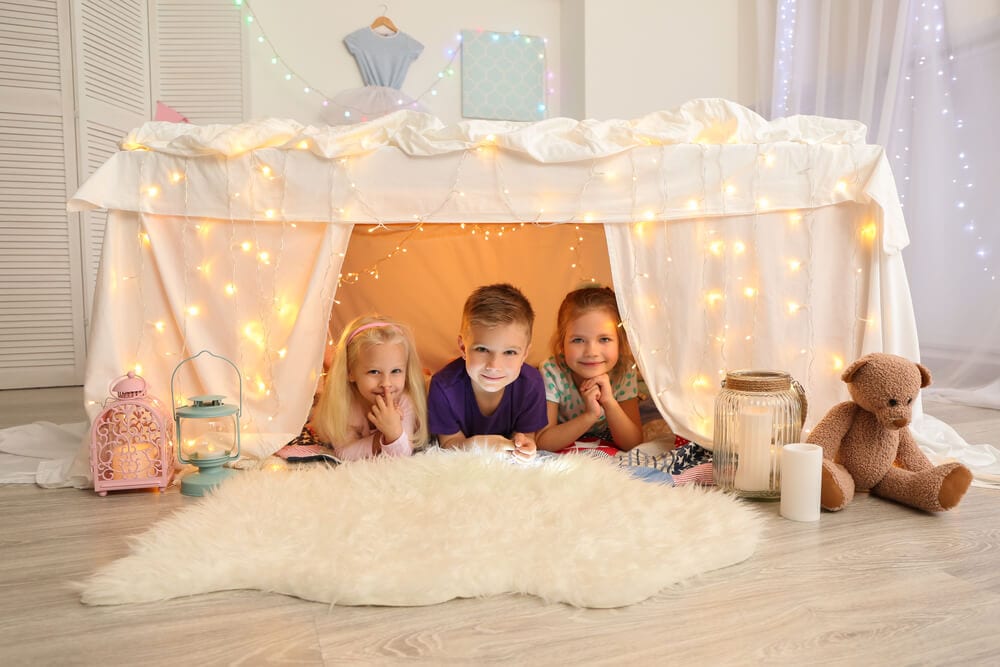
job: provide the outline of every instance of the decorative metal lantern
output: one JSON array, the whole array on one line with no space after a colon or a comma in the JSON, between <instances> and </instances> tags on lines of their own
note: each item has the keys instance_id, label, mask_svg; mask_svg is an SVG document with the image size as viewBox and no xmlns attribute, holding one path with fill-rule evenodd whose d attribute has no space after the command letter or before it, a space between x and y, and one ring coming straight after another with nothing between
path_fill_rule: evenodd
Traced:
<instances>
[{"instance_id":1,"label":"decorative metal lantern","mask_svg":"<svg viewBox=\"0 0 1000 667\"><path fill-rule=\"evenodd\" d=\"M232 474L234 470L225 468L225 464L240 458L240 418L242 411L242 378L236 366L230 360L203 349L197 354L182 361L175 369L171 378L171 403L174 407L174 415L178 443L177 456L182 463L198 466L198 472L184 477L181 483L181 493L190 496L200 496ZM189 405L177 407L174 392L174 381L180 367L204 354L208 354L229 364L236 373L239 386L239 406L224 404L225 396L216 394L193 396Z\"/></svg>"},{"instance_id":2,"label":"decorative metal lantern","mask_svg":"<svg viewBox=\"0 0 1000 667\"><path fill-rule=\"evenodd\" d=\"M173 472L173 425L165 408L159 400L147 394L147 382L132 371L112 381L109 386L110 397L92 425L90 442L91 446L90 458L95 491L106 497L108 490L118 490L155 487L162 490L168 486Z\"/></svg>"},{"instance_id":3,"label":"decorative metal lantern","mask_svg":"<svg viewBox=\"0 0 1000 667\"><path fill-rule=\"evenodd\" d=\"M807 410L807 401L801 385L785 372L742 370L728 373L722 384L723 389L715 400L713 471L715 485L742 497L773 500L780 498L780 456L783 445L799 441Z\"/></svg>"}]
</instances>

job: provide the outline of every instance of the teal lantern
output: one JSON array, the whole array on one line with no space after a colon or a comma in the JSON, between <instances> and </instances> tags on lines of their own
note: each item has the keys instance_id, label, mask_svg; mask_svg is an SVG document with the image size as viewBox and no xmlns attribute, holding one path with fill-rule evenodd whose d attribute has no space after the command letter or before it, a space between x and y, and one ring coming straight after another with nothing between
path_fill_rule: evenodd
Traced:
<instances>
[{"instance_id":1,"label":"teal lantern","mask_svg":"<svg viewBox=\"0 0 1000 667\"><path fill-rule=\"evenodd\" d=\"M171 379L171 403L173 407L178 447L177 454L181 463L196 465L198 472L184 476L181 485L181 494L191 496L202 496L209 490L231 475L234 471L223 466L227 463L236 460L240 453L240 418L242 411L242 377L232 361L206 350L180 362L173 372ZM236 373L240 394L238 406L223 403L224 395L209 394L190 397L190 404L178 408L174 393L174 382L180 367L206 354L228 363Z\"/></svg>"}]
</instances>

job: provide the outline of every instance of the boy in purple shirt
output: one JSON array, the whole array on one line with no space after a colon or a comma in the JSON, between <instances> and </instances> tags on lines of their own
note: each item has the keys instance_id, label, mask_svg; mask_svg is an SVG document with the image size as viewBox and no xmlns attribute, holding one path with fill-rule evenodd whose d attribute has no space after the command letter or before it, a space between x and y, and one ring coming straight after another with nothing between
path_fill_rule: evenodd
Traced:
<instances>
[{"instance_id":1,"label":"boy in purple shirt","mask_svg":"<svg viewBox=\"0 0 1000 667\"><path fill-rule=\"evenodd\" d=\"M510 451L519 458L530 460L536 453L535 432L547 425L545 390L540 371L524 363L530 348L534 311L521 291L509 284L495 284L478 288L466 299L458 342L461 356L448 364L432 377L428 397L428 430L438 437L439 446L447 448L483 447Z\"/></svg>"}]
</instances>

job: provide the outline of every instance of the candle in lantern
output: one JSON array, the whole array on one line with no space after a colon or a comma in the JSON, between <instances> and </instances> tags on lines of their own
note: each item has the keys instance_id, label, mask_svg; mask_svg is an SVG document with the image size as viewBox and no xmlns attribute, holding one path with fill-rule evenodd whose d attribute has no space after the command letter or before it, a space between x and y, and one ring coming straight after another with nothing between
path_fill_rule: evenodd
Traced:
<instances>
[{"instance_id":1,"label":"candle in lantern","mask_svg":"<svg viewBox=\"0 0 1000 667\"><path fill-rule=\"evenodd\" d=\"M744 491L767 491L770 487L771 449L772 417L771 412L767 408L751 407L737 417L738 422L736 448L738 460L734 481L735 488Z\"/></svg>"},{"instance_id":2,"label":"candle in lantern","mask_svg":"<svg viewBox=\"0 0 1000 667\"><path fill-rule=\"evenodd\" d=\"M156 463L159 459L159 446L146 442L120 444L112 450L112 479L116 480L129 479L143 479L156 476L158 472L156 468Z\"/></svg>"}]
</instances>

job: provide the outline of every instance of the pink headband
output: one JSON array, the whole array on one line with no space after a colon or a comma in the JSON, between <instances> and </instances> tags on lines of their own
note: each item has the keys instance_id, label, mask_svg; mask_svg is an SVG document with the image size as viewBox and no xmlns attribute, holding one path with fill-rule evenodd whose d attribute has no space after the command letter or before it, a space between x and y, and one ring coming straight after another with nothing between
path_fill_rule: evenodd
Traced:
<instances>
[{"instance_id":1,"label":"pink headband","mask_svg":"<svg viewBox=\"0 0 1000 667\"><path fill-rule=\"evenodd\" d=\"M377 321L362 325L355 329L348 337L346 343L348 344L363 331L374 328L383 327L395 327L395 325L391 323L382 321Z\"/></svg>"}]
</instances>

